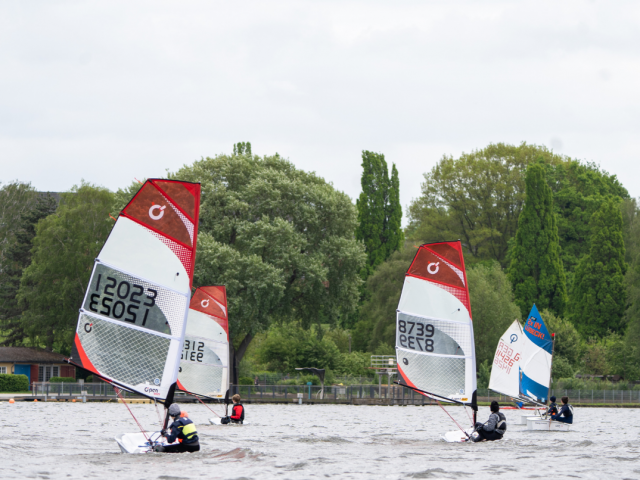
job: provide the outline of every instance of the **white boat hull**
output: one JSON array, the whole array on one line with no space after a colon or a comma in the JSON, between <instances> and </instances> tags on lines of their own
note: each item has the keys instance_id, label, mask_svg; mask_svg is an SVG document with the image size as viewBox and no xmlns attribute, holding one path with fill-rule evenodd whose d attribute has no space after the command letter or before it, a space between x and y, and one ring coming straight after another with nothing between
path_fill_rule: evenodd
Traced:
<instances>
[{"instance_id":1,"label":"white boat hull","mask_svg":"<svg viewBox=\"0 0 640 480\"><path fill-rule=\"evenodd\" d=\"M527 425L529 420L542 420L542 417L538 415L533 416L535 415L527 414L529 415L521 415L519 421L516 425Z\"/></svg>"},{"instance_id":2,"label":"white boat hull","mask_svg":"<svg viewBox=\"0 0 640 480\"><path fill-rule=\"evenodd\" d=\"M160 432L146 432L146 436L141 432L137 433L127 433L118 435L115 439L122 453L139 454L149 453L153 451L153 447L147 439L147 437L153 442L160 438ZM162 445L167 445L167 442L158 442Z\"/></svg>"},{"instance_id":3,"label":"white boat hull","mask_svg":"<svg viewBox=\"0 0 640 480\"><path fill-rule=\"evenodd\" d=\"M221 418L210 418L209 420L210 424L215 425L247 425L250 423L245 420L242 424L233 423L225 424L223 424L221 422Z\"/></svg>"},{"instance_id":4,"label":"white boat hull","mask_svg":"<svg viewBox=\"0 0 640 480\"><path fill-rule=\"evenodd\" d=\"M550 420L533 419L527 421L527 430L534 431L570 431L571 427L571 424Z\"/></svg>"},{"instance_id":5,"label":"white boat hull","mask_svg":"<svg viewBox=\"0 0 640 480\"><path fill-rule=\"evenodd\" d=\"M442 437L446 442L451 443L460 443L468 441L470 436L477 435L477 433L475 433L473 428L469 428L464 432L458 429L459 430L452 431L445 433Z\"/></svg>"}]
</instances>

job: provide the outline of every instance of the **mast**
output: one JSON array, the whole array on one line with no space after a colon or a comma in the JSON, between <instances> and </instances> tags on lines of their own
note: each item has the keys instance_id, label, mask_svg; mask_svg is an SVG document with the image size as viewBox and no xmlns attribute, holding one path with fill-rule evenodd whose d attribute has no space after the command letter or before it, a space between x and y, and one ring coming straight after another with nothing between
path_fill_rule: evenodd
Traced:
<instances>
[{"instance_id":1,"label":"mast","mask_svg":"<svg viewBox=\"0 0 640 480\"><path fill-rule=\"evenodd\" d=\"M555 344L555 333L551 333L552 339L552 348L550 365L549 372L549 384L547 396L547 402L545 402L545 406L547 404L550 396L551 385L552 373L552 363Z\"/></svg>"}]
</instances>

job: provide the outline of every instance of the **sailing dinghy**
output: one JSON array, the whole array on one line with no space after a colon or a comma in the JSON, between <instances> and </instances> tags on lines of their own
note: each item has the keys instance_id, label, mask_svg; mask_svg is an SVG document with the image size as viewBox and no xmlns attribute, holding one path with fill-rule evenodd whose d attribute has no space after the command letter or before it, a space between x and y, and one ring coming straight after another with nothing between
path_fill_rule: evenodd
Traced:
<instances>
[{"instance_id":1,"label":"sailing dinghy","mask_svg":"<svg viewBox=\"0 0 640 480\"><path fill-rule=\"evenodd\" d=\"M172 403L179 369L190 297L196 248L200 199L200 185L181 181L151 179L146 181L120 214L96 261L80 312L70 362L100 377L118 388L139 394L164 404L166 409ZM141 433L120 435L115 439L124 453L142 453L151 451L154 444L160 440L160 432L148 433L141 428ZM166 429L169 417L166 413L162 429Z\"/></svg>"},{"instance_id":2,"label":"sailing dinghy","mask_svg":"<svg viewBox=\"0 0 640 480\"><path fill-rule=\"evenodd\" d=\"M177 385L178 389L200 398L220 399L225 397L225 403L228 404L230 378L229 373L229 348L228 307L225 286L206 286L197 288L191 299L187 321L183 352L181 357ZM211 424L220 424L220 417L208 419Z\"/></svg>"},{"instance_id":3,"label":"sailing dinghy","mask_svg":"<svg viewBox=\"0 0 640 480\"><path fill-rule=\"evenodd\" d=\"M527 397L539 404L546 404L548 400L550 391L553 351L555 335L550 334L534 303L524 327L524 342L522 346L522 356L519 371L519 387L521 396ZM526 416L527 430L554 431L566 431L570 430L570 424L537 417Z\"/></svg>"},{"instance_id":4,"label":"sailing dinghy","mask_svg":"<svg viewBox=\"0 0 640 480\"><path fill-rule=\"evenodd\" d=\"M489 389L522 402L530 402L533 400L528 397L521 395L520 388L520 364L525 336L519 321L515 320L502 336L499 341L494 358L489 385ZM521 415L521 424L526 425L526 419L530 417L537 419L542 419L539 415L535 416L531 413Z\"/></svg>"},{"instance_id":5,"label":"sailing dinghy","mask_svg":"<svg viewBox=\"0 0 640 480\"><path fill-rule=\"evenodd\" d=\"M420 246L406 274L397 312L396 339L397 366L402 385L439 401L461 404L472 408L474 424L477 410L476 371L474 337L465 267L460 241L424 244ZM455 442L466 441L473 432L473 426L469 429L446 433L443 438L447 441Z\"/></svg>"}]
</instances>

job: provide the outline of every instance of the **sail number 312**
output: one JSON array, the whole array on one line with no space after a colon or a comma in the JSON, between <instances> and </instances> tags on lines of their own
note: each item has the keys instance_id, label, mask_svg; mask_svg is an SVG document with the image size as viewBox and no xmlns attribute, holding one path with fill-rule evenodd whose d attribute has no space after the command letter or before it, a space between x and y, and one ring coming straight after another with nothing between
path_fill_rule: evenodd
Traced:
<instances>
[{"instance_id":1,"label":"sail number 312","mask_svg":"<svg viewBox=\"0 0 640 480\"><path fill-rule=\"evenodd\" d=\"M399 320L398 323L399 339L401 346L415 350L430 352L434 352L434 342L433 337L435 332L432 324L424 324L417 322Z\"/></svg>"}]
</instances>

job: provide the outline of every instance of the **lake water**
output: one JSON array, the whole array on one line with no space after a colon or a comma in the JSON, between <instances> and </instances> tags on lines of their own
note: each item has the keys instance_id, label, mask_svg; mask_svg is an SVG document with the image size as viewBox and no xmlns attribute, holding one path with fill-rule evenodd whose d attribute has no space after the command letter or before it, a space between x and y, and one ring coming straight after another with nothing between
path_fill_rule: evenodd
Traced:
<instances>
[{"instance_id":1,"label":"lake water","mask_svg":"<svg viewBox=\"0 0 640 480\"><path fill-rule=\"evenodd\" d=\"M100 403L59 403L1 402L0 407L0 478L96 478L176 480L186 478L229 479L293 479L316 478L390 479L413 478L531 478L640 479L640 409L576 409L576 423L571 432L528 432L525 427L513 425L518 412L504 411L511 423L503 441L474 444L448 444L440 439L440 434L457 428L438 406L430 406L262 405L246 405L246 418L252 424L241 426L210 426L207 419L213 416L203 405L190 404L182 406L198 426L202 450L193 454L122 455L113 437L119 433L139 431L124 405ZM149 430L157 429L158 417L153 405L130 405L136 416ZM450 406L449 411L464 426L469 424L465 410ZM481 407L478 419L485 421L489 413L488 407ZM216 405L213 409L222 412L222 406Z\"/></svg>"}]
</instances>

